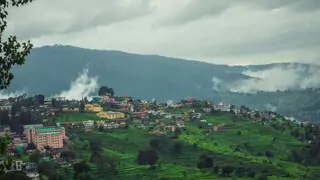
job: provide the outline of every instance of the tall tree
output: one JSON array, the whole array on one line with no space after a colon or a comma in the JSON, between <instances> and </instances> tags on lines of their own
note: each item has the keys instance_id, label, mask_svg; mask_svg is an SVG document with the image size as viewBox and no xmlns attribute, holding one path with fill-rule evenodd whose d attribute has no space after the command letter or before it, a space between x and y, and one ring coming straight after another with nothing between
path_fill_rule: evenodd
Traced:
<instances>
[{"instance_id":1,"label":"tall tree","mask_svg":"<svg viewBox=\"0 0 320 180\"><path fill-rule=\"evenodd\" d=\"M10 125L9 112L7 111L0 111L0 124L3 125Z\"/></svg>"},{"instance_id":2,"label":"tall tree","mask_svg":"<svg viewBox=\"0 0 320 180\"><path fill-rule=\"evenodd\" d=\"M101 86L98 93L100 95L98 96L103 96L107 95L110 96L114 96L114 92L113 88L109 88L106 86Z\"/></svg>"},{"instance_id":3,"label":"tall tree","mask_svg":"<svg viewBox=\"0 0 320 180\"><path fill-rule=\"evenodd\" d=\"M45 96L41 94L37 94L39 95L35 95L34 99L36 100L34 101L41 105L43 105L45 100Z\"/></svg>"},{"instance_id":4,"label":"tall tree","mask_svg":"<svg viewBox=\"0 0 320 180\"><path fill-rule=\"evenodd\" d=\"M0 78L0 89L6 89L9 85L14 76L11 71L11 68L15 65L23 65L27 56L30 52L33 46L30 42L31 41L20 43L18 42L16 36L9 36L7 40L3 40L3 34L7 26L7 22L6 19L8 15L8 9L12 7L18 7L22 5L24 5L34 0L1 0L0 3L0 9L1 7L0 16Z\"/></svg>"},{"instance_id":5,"label":"tall tree","mask_svg":"<svg viewBox=\"0 0 320 180\"><path fill-rule=\"evenodd\" d=\"M16 36L9 36L7 40L3 40L3 34L7 26L7 22L6 19L8 15L8 9L12 7L18 7L27 4L33 0L1 0L0 3L0 61L0 90L5 89L9 86L11 81L14 77L10 69L15 65L23 65L27 56L30 52L33 46L30 41L22 43L18 43ZM0 138L0 156L2 157L6 150L9 143L9 137L8 136ZM3 176L12 177L8 179L18 179L12 176L12 173L3 173L2 168L0 171L0 175L3 179ZM20 175L19 179L23 179Z\"/></svg>"},{"instance_id":6,"label":"tall tree","mask_svg":"<svg viewBox=\"0 0 320 180\"><path fill-rule=\"evenodd\" d=\"M139 151L137 160L139 165L147 165L147 164L151 166L154 166L155 165L157 161L159 156L158 155L157 151L153 149L149 149L147 150L141 150Z\"/></svg>"}]
</instances>

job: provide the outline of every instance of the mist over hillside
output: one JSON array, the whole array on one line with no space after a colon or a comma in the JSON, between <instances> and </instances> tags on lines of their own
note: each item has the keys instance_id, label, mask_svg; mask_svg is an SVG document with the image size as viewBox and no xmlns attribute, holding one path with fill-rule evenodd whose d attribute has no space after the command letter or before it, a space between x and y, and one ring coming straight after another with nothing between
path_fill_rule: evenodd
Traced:
<instances>
[{"instance_id":1,"label":"mist over hillside","mask_svg":"<svg viewBox=\"0 0 320 180\"><path fill-rule=\"evenodd\" d=\"M74 99L89 95L96 94L98 86L103 85L113 87L117 95L128 95L143 99L150 99L154 98L160 101L175 100L190 96L200 99L208 99L216 101L224 101L240 105L256 106L262 108L280 111L286 115L301 118L308 117L302 112L306 112L305 106L319 103L316 90L306 93L306 89L315 89L320 87L320 83L317 79L320 74L320 69L318 65L291 63L245 66L236 66L218 65L195 61L151 55L139 55L116 51L94 50L59 45L35 48L29 56L25 65L13 69L15 77L9 89L1 94L26 91L30 94L36 94L41 93L47 96L61 95ZM316 107L310 119L314 120L318 118ZM294 99L292 93L284 92L288 90L295 91ZM295 108L288 108L288 104L293 105ZM297 114L297 109L305 109ZM311 102L304 101L311 98ZM268 91L263 93L260 91Z\"/></svg>"}]
</instances>

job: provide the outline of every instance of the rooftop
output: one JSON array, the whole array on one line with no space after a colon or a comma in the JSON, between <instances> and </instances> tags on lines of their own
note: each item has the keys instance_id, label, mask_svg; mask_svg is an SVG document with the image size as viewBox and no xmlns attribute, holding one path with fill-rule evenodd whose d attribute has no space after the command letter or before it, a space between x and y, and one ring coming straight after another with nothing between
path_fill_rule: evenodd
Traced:
<instances>
[{"instance_id":1,"label":"rooftop","mask_svg":"<svg viewBox=\"0 0 320 180\"><path fill-rule=\"evenodd\" d=\"M43 125L41 124L33 124L29 125L24 125L24 127L23 125L24 129L28 129L37 128L43 127Z\"/></svg>"},{"instance_id":2,"label":"rooftop","mask_svg":"<svg viewBox=\"0 0 320 180\"><path fill-rule=\"evenodd\" d=\"M51 131L65 129L63 127L59 127L55 126L56 127L40 127L36 128L36 131Z\"/></svg>"}]
</instances>

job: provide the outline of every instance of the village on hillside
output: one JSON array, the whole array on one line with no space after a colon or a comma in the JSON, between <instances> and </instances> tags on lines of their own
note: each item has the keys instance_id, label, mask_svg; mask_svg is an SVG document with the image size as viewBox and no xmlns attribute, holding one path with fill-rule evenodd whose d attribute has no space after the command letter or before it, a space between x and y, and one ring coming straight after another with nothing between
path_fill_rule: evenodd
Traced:
<instances>
[{"instance_id":1,"label":"village on hillside","mask_svg":"<svg viewBox=\"0 0 320 180\"><path fill-rule=\"evenodd\" d=\"M183 99L179 102L168 101L167 103L157 103L156 100L142 100L129 97L116 97L112 93L104 92L97 96L80 100L70 100L63 97L47 98L42 95L37 95L33 97L24 96L14 97L0 100L0 118L1 122L0 131L0 136L9 138L8 150L6 152L6 156L15 158L11 167L6 168L6 171L22 171L26 172L28 176L34 179L39 179L39 174L35 165L40 161L56 161L59 165L67 167L79 162L75 155L68 147L73 144L72 136L79 132L89 132L93 131L104 132L108 132L117 129L125 131L130 127L136 128L154 135L181 133L191 121L197 124L199 128L205 129L206 134L217 133L229 127L222 122L214 123L208 121L207 117L224 114L232 116L235 121L246 118L258 122L262 124L266 124L272 121L285 121L286 119L275 112L261 112L255 109L250 109L243 106L239 107L221 102L216 103L208 100L197 100L190 97ZM294 122L305 126L308 122Z\"/></svg>"}]
</instances>

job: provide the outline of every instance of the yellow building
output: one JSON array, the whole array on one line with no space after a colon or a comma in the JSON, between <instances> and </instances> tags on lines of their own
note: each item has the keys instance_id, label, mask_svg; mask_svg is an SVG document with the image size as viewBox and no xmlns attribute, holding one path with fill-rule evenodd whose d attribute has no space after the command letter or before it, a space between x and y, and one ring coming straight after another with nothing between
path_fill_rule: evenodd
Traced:
<instances>
[{"instance_id":1,"label":"yellow building","mask_svg":"<svg viewBox=\"0 0 320 180\"><path fill-rule=\"evenodd\" d=\"M101 118L112 119L120 119L125 118L125 114L121 112L115 112L109 111L107 112L100 112L96 114L97 116Z\"/></svg>"},{"instance_id":2,"label":"yellow building","mask_svg":"<svg viewBox=\"0 0 320 180\"><path fill-rule=\"evenodd\" d=\"M98 104L86 104L84 109L85 111L94 112L99 112L103 111L103 108Z\"/></svg>"},{"instance_id":3,"label":"yellow building","mask_svg":"<svg viewBox=\"0 0 320 180\"><path fill-rule=\"evenodd\" d=\"M75 108L66 107L62 108L62 111L69 112L73 111L74 112L78 112L79 110L79 108Z\"/></svg>"}]
</instances>

